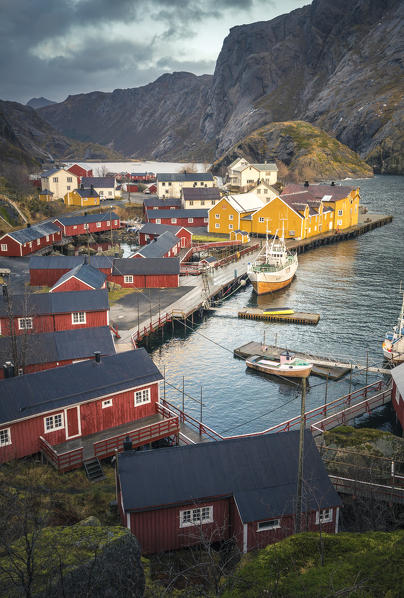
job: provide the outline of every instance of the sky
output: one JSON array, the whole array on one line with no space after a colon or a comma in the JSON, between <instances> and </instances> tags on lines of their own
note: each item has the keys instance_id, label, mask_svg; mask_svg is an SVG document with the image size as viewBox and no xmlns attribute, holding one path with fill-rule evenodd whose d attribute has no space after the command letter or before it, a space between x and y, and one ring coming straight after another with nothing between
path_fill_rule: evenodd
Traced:
<instances>
[{"instance_id":1,"label":"sky","mask_svg":"<svg viewBox=\"0 0 404 598\"><path fill-rule=\"evenodd\" d=\"M73 94L137 87L151 82L166 72L187 71L196 74L213 74L216 60L229 29L234 26L270 19L310 3L310 0L34 0L0 0L0 99L25 103L33 97L44 97L58 102Z\"/></svg>"}]
</instances>

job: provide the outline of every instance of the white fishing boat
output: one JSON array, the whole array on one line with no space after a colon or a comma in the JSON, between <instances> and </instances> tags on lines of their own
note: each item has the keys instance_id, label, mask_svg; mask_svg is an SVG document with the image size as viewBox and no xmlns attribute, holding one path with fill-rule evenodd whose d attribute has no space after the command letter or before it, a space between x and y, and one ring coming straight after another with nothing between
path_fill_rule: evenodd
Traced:
<instances>
[{"instance_id":1,"label":"white fishing boat","mask_svg":"<svg viewBox=\"0 0 404 598\"><path fill-rule=\"evenodd\" d=\"M276 233L271 242L269 242L267 232L265 245L258 255L254 263L248 264L247 273L255 292L259 295L276 291L286 287L292 280L296 272L298 265L298 260L297 255L289 252L286 247L283 234L279 238Z\"/></svg>"},{"instance_id":2,"label":"white fishing boat","mask_svg":"<svg viewBox=\"0 0 404 598\"><path fill-rule=\"evenodd\" d=\"M382 346L384 357L393 364L398 364L404 361L404 292L403 295L403 300L397 324L391 332L387 332Z\"/></svg>"},{"instance_id":3,"label":"white fishing boat","mask_svg":"<svg viewBox=\"0 0 404 598\"><path fill-rule=\"evenodd\" d=\"M310 375L313 364L300 358L296 358L294 354L286 351L280 355L280 361L270 360L262 356L253 356L245 360L247 367L268 374L285 377L306 378Z\"/></svg>"}]
</instances>

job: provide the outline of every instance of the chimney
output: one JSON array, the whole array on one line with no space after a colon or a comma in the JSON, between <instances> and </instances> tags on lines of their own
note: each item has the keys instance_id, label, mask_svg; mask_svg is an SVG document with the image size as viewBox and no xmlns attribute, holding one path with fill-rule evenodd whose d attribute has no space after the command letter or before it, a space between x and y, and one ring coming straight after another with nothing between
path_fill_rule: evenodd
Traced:
<instances>
[{"instance_id":1,"label":"chimney","mask_svg":"<svg viewBox=\"0 0 404 598\"><path fill-rule=\"evenodd\" d=\"M331 186L335 186L335 182L333 180L331 183Z\"/></svg>"},{"instance_id":2,"label":"chimney","mask_svg":"<svg viewBox=\"0 0 404 598\"><path fill-rule=\"evenodd\" d=\"M101 361L101 353L100 351L96 351L94 353L95 357L95 361L98 365Z\"/></svg>"},{"instance_id":3,"label":"chimney","mask_svg":"<svg viewBox=\"0 0 404 598\"><path fill-rule=\"evenodd\" d=\"M8 290L7 285L3 285L2 288L3 297L6 299L8 298Z\"/></svg>"},{"instance_id":4,"label":"chimney","mask_svg":"<svg viewBox=\"0 0 404 598\"><path fill-rule=\"evenodd\" d=\"M126 436L126 437L123 443L123 447L124 451L131 451L133 446L132 440L131 440L129 436Z\"/></svg>"},{"instance_id":5,"label":"chimney","mask_svg":"<svg viewBox=\"0 0 404 598\"><path fill-rule=\"evenodd\" d=\"M84 186L83 182L80 186L80 189L83 190L84 190Z\"/></svg>"},{"instance_id":6,"label":"chimney","mask_svg":"<svg viewBox=\"0 0 404 598\"><path fill-rule=\"evenodd\" d=\"M88 264L88 258L87 254L85 254L84 259L83 265L84 264Z\"/></svg>"},{"instance_id":7,"label":"chimney","mask_svg":"<svg viewBox=\"0 0 404 598\"><path fill-rule=\"evenodd\" d=\"M4 378L10 378L14 377L15 373L15 369L13 363L9 361L8 361L4 363L3 368L4 374Z\"/></svg>"},{"instance_id":8,"label":"chimney","mask_svg":"<svg viewBox=\"0 0 404 598\"><path fill-rule=\"evenodd\" d=\"M93 192L94 188L93 184L90 185L91 192Z\"/></svg>"},{"instance_id":9,"label":"chimney","mask_svg":"<svg viewBox=\"0 0 404 598\"><path fill-rule=\"evenodd\" d=\"M306 181L304 181L304 187L307 188L309 187L309 183L306 179Z\"/></svg>"}]
</instances>

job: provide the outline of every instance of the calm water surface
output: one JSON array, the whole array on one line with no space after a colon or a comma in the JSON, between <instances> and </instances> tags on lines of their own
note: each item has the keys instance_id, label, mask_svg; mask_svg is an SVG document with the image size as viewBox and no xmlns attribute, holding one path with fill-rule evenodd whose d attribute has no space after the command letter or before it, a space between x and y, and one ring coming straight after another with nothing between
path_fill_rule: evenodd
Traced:
<instances>
[{"instance_id":1,"label":"calm water surface","mask_svg":"<svg viewBox=\"0 0 404 598\"><path fill-rule=\"evenodd\" d=\"M153 359L163 372L165 366L167 380L180 388L185 375L185 391L198 400L203 386L203 420L219 432L242 433L258 431L298 414L300 403L299 389L295 384L275 381L246 370L244 362L233 357L233 349L250 341L263 341L273 345L276 335L279 346L365 364L367 351L370 365L383 365L381 346L385 332L394 325L401 305L400 281L404 279L404 177L378 176L373 179L344 181L346 185L360 185L362 204L367 206L370 212L393 214L394 222L355 239L316 249L299 256L299 268L295 279L289 288L274 295L272 299L259 298L259 305L289 306L298 311L320 313L321 319L317 327L238 320L236 311L243 306L258 304L251 285L237 293L192 331L182 330L179 323L176 334L152 350ZM311 376L306 405L311 408L324 402L325 380ZM328 401L349 392L349 377L341 381L328 383ZM186 410L199 417L199 404L186 397ZM167 398L177 404L181 404L181 394L167 386ZM352 382L353 388L364 385L364 374L354 373ZM369 382L376 379L377 375L369 375Z\"/></svg>"}]
</instances>

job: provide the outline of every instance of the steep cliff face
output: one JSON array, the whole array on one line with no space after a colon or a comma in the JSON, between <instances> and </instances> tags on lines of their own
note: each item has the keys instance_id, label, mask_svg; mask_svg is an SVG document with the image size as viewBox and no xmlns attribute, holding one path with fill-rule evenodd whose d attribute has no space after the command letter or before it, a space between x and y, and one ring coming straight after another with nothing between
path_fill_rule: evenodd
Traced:
<instances>
[{"instance_id":1,"label":"steep cliff face","mask_svg":"<svg viewBox=\"0 0 404 598\"><path fill-rule=\"evenodd\" d=\"M139 88L129 89L118 89L111 93L96 92L72 96L62 103L40 109L39 114L65 135L84 141L91 140L109 146L132 157L161 159L166 158L181 160L202 160L213 155L214 141L202 142L200 130L200 122L207 105L207 96L210 88L212 77L208 75L198 76L183 72L163 75L153 83Z\"/></svg>"},{"instance_id":2,"label":"steep cliff face","mask_svg":"<svg viewBox=\"0 0 404 598\"><path fill-rule=\"evenodd\" d=\"M302 119L318 125L369 160L376 169L383 172L403 171L403 137L400 131L404 118L403 94L404 90L403 46L401 33L404 14L404 5L398 0L315 0L312 4L272 20L233 28L225 41L217 62L207 111L203 121L204 142L217 138L217 156L221 154L251 131L269 122Z\"/></svg>"}]
</instances>

